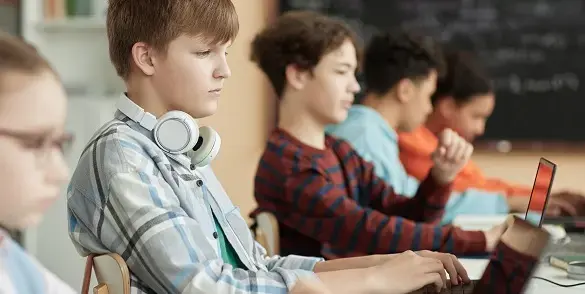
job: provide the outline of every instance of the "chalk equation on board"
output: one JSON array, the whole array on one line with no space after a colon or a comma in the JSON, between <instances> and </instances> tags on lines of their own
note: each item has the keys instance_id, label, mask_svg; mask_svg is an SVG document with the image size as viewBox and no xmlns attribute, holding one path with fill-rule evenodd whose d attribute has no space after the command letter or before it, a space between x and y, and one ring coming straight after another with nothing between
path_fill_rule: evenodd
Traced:
<instances>
[{"instance_id":1,"label":"chalk equation on board","mask_svg":"<svg viewBox=\"0 0 585 294\"><path fill-rule=\"evenodd\" d=\"M541 93L567 91L578 92L580 87L580 81L578 76L573 73L558 73L545 78L539 78L527 77L523 78L513 74L505 77L499 77L494 80L494 85L496 89L510 92L518 95L530 93Z\"/></svg>"}]
</instances>

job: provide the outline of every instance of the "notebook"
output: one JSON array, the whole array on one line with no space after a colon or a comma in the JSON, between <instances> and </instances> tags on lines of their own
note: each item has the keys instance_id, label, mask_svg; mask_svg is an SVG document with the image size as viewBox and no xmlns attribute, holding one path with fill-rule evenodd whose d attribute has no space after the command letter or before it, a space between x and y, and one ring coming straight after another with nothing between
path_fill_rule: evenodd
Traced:
<instances>
[{"instance_id":1,"label":"notebook","mask_svg":"<svg viewBox=\"0 0 585 294\"><path fill-rule=\"evenodd\" d=\"M533 259L522 255L522 253L513 250L503 243L500 242L490 256L490 260L480 280L472 280L471 283L464 285L452 285L448 283L447 288L439 293L446 294L464 293L475 294L512 294L521 293L525 287L538 263L538 258ZM548 201L557 165L544 158L540 158L535 178L535 182L530 196L529 203L524 218L527 222L537 227L541 228L546 206ZM433 285L429 285L421 289L413 292L410 294L418 294L437 293ZM540 189L535 191L536 182L546 184L548 188L544 191Z\"/></svg>"}]
</instances>

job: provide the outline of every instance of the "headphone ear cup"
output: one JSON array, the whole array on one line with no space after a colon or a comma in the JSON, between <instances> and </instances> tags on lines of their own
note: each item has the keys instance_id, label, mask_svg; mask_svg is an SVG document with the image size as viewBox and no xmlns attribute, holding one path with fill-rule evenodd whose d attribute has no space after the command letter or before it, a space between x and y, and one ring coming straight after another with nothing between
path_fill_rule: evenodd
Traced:
<instances>
[{"instance_id":1,"label":"headphone ear cup","mask_svg":"<svg viewBox=\"0 0 585 294\"><path fill-rule=\"evenodd\" d=\"M199 129L194 119L189 115L181 111L170 111L159 118L157 123L153 131L154 140L161 149L169 153L176 154L182 154L192 149L195 145L199 136Z\"/></svg>"},{"instance_id":2,"label":"headphone ear cup","mask_svg":"<svg viewBox=\"0 0 585 294\"><path fill-rule=\"evenodd\" d=\"M219 135L215 130L208 126L204 126L199 129L199 136L197 141L191 152L189 152L192 162L195 166L202 167L207 166L218 154L220 149L221 143L221 139Z\"/></svg>"}]
</instances>

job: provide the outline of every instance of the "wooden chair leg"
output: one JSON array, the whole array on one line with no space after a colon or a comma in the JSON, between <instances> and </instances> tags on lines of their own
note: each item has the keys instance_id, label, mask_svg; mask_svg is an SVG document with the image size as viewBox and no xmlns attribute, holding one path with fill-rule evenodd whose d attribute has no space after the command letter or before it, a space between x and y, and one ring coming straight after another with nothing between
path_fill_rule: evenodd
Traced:
<instances>
[{"instance_id":1,"label":"wooden chair leg","mask_svg":"<svg viewBox=\"0 0 585 294\"><path fill-rule=\"evenodd\" d=\"M93 288L93 294L109 294L108 288L106 284L100 284Z\"/></svg>"}]
</instances>

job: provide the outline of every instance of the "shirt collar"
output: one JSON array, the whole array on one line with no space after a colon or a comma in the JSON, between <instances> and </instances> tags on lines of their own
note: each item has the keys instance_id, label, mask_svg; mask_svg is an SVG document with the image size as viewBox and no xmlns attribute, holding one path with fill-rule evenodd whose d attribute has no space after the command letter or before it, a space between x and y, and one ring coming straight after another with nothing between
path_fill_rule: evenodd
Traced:
<instances>
[{"instance_id":1,"label":"shirt collar","mask_svg":"<svg viewBox=\"0 0 585 294\"><path fill-rule=\"evenodd\" d=\"M366 116L370 121L375 123L375 125L381 127L388 136L394 141L398 141L398 135L396 131L391 127L383 116L379 112L372 108L368 106L357 104L359 105L354 105L350 108L348 116L353 116L357 117Z\"/></svg>"}]
</instances>

